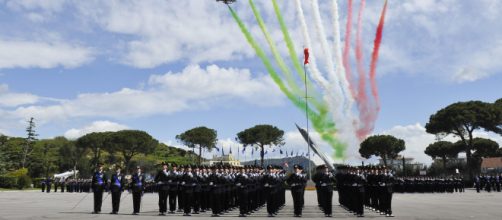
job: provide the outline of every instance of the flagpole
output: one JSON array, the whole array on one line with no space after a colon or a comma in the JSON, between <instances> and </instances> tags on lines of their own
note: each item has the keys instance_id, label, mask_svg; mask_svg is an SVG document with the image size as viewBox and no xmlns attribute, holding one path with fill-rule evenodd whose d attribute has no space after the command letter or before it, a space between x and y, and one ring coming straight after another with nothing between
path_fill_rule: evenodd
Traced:
<instances>
[{"instance_id":1,"label":"flagpole","mask_svg":"<svg viewBox=\"0 0 502 220\"><path fill-rule=\"evenodd\" d=\"M305 106L306 112L306 119L307 127L306 125L307 130L307 134L309 134L309 125L308 106L308 90L307 83L306 66L306 62L304 62L304 74L305 96L305 102L306 108ZM307 179L311 180L311 175L310 150L309 144L310 142L310 135L307 135L307 141L308 157L309 161L308 162L308 170L309 178Z\"/></svg>"}]
</instances>

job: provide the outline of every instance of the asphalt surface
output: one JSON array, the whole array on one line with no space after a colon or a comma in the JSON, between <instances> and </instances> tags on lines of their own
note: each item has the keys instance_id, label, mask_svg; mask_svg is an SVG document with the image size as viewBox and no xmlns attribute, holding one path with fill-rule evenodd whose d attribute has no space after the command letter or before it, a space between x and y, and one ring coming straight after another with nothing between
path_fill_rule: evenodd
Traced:
<instances>
[{"instance_id":1,"label":"asphalt surface","mask_svg":"<svg viewBox=\"0 0 502 220\"><path fill-rule=\"evenodd\" d=\"M132 216L132 196L124 192L119 215L112 215L108 214L111 210L111 196L106 197L102 209L104 214L91 214L93 203L92 194L70 193L43 193L36 191L9 191L0 193L0 220L31 219L161 219L197 219L210 218L210 213L204 213L184 218L181 213L165 216L158 216L158 194L145 194L143 198L142 213L138 216ZM365 219L502 219L502 193L491 193L483 192L479 194L472 190L468 189L466 193L440 194L394 194L392 205L395 218L388 218L365 209ZM305 207L302 218L317 218L326 219L317 207L315 191L307 191L305 195ZM334 192L334 219L360 219L339 207L337 193ZM288 191L286 205L274 219L288 219L293 218L292 209L292 200ZM247 219L266 218L266 209L262 208ZM234 210L216 219L236 219L238 215L238 210ZM77 205L79 201L83 202Z\"/></svg>"}]
</instances>

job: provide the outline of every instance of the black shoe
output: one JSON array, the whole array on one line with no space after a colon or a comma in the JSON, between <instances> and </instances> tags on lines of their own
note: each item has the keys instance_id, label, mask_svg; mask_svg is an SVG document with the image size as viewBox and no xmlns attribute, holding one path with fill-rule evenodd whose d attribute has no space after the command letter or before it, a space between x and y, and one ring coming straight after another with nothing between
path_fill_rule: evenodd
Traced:
<instances>
[{"instance_id":1,"label":"black shoe","mask_svg":"<svg viewBox=\"0 0 502 220\"><path fill-rule=\"evenodd\" d=\"M219 217L221 215L217 214L212 214L211 217Z\"/></svg>"},{"instance_id":2,"label":"black shoe","mask_svg":"<svg viewBox=\"0 0 502 220\"><path fill-rule=\"evenodd\" d=\"M364 215L362 214L358 214L357 217L364 217Z\"/></svg>"},{"instance_id":3,"label":"black shoe","mask_svg":"<svg viewBox=\"0 0 502 220\"><path fill-rule=\"evenodd\" d=\"M239 217L246 217L246 215L244 214L240 214Z\"/></svg>"},{"instance_id":4,"label":"black shoe","mask_svg":"<svg viewBox=\"0 0 502 220\"><path fill-rule=\"evenodd\" d=\"M175 214L175 212L174 211L170 211L167 213L171 214Z\"/></svg>"},{"instance_id":5,"label":"black shoe","mask_svg":"<svg viewBox=\"0 0 502 220\"><path fill-rule=\"evenodd\" d=\"M199 212L193 212L195 213L191 213L194 214L199 214Z\"/></svg>"},{"instance_id":6,"label":"black shoe","mask_svg":"<svg viewBox=\"0 0 502 220\"><path fill-rule=\"evenodd\" d=\"M138 215L138 213L137 212L133 212L132 215Z\"/></svg>"},{"instance_id":7,"label":"black shoe","mask_svg":"<svg viewBox=\"0 0 502 220\"><path fill-rule=\"evenodd\" d=\"M270 214L269 212L268 217L276 217L271 213Z\"/></svg>"},{"instance_id":8,"label":"black shoe","mask_svg":"<svg viewBox=\"0 0 502 220\"><path fill-rule=\"evenodd\" d=\"M183 216L192 216L188 213L184 213Z\"/></svg>"}]
</instances>

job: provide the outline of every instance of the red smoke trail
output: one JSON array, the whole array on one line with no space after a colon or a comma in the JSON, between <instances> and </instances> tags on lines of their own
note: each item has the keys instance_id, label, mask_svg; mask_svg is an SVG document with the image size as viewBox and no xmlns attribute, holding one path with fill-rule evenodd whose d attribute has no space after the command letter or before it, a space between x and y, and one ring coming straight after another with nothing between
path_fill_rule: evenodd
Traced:
<instances>
[{"instance_id":1,"label":"red smoke trail","mask_svg":"<svg viewBox=\"0 0 502 220\"><path fill-rule=\"evenodd\" d=\"M358 129L356 133L357 137L361 140L363 139L373 130L377 115L380 110L380 103L378 94L378 90L376 82L376 66L378 59L379 52L380 46L382 39L385 17L387 8L387 0L384 2L384 7L381 13L380 19L377 28L372 55L370 67L370 79L372 96L373 96L375 104L375 109L372 111L368 111L367 99L360 110L360 120L364 123L362 128Z\"/></svg>"},{"instance_id":2,"label":"red smoke trail","mask_svg":"<svg viewBox=\"0 0 502 220\"><path fill-rule=\"evenodd\" d=\"M378 59L380 46L382 39L384 24L387 7L387 0L386 0L382 11L376 33L376 36L374 42L374 47L372 55L371 63L370 68L370 76L371 88L372 94L375 100L376 107L376 111L375 114L379 112L380 110L380 103L378 94L378 90L376 82L376 67Z\"/></svg>"},{"instance_id":3,"label":"red smoke trail","mask_svg":"<svg viewBox=\"0 0 502 220\"><path fill-rule=\"evenodd\" d=\"M371 114L369 111L369 104L367 99L366 90L366 76L363 64L363 59L362 36L361 38L362 30L362 18L363 12L365 5L365 0L361 0L358 15L356 37L356 43L355 47L356 56L356 60L358 75L358 91L356 100L358 105L359 113L360 128L356 131L356 135L361 142L369 132L368 130L368 126L371 122Z\"/></svg>"},{"instance_id":4,"label":"red smoke trail","mask_svg":"<svg viewBox=\"0 0 502 220\"><path fill-rule=\"evenodd\" d=\"M350 64L350 49L352 26L352 16L353 4L353 0L348 0L348 11L346 27L345 39L345 43L343 53L343 63L345 70L346 78L349 83L349 87L352 97L356 99L357 97L355 96L357 96L352 78L352 74Z\"/></svg>"}]
</instances>

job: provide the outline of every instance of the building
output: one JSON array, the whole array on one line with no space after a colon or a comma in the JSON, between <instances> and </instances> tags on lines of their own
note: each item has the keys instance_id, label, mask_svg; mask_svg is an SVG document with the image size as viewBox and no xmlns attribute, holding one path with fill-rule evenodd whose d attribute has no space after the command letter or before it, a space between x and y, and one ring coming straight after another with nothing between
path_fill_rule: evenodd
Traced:
<instances>
[{"instance_id":1,"label":"building","mask_svg":"<svg viewBox=\"0 0 502 220\"><path fill-rule=\"evenodd\" d=\"M203 165L211 166L215 164L219 164L230 165L240 167L241 165L240 161L235 159L232 155L224 155L220 156L213 156L213 158L209 160L202 162L202 166Z\"/></svg>"},{"instance_id":2,"label":"building","mask_svg":"<svg viewBox=\"0 0 502 220\"><path fill-rule=\"evenodd\" d=\"M502 157L493 157L489 158L482 158L481 168L481 172L483 173L494 172L498 172L496 173L502 172Z\"/></svg>"}]
</instances>

